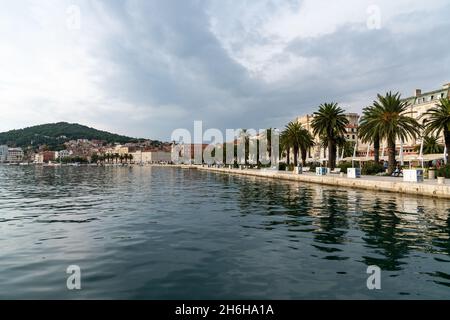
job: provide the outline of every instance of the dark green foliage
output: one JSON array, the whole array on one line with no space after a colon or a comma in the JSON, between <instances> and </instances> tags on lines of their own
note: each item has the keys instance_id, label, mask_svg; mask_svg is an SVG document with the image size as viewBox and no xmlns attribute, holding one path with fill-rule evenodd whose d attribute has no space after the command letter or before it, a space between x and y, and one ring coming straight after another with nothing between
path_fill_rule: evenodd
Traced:
<instances>
[{"instance_id":1,"label":"dark green foliage","mask_svg":"<svg viewBox=\"0 0 450 320\"><path fill-rule=\"evenodd\" d=\"M13 130L6 132L0 134L0 144L5 144L14 147L23 147L32 146L36 147L40 145L47 145L49 150L60 150L62 145L69 140L83 139L94 140L101 140L107 143L124 143L138 141L138 139L136 139L90 128L79 124L72 124L64 122L40 125L17 130Z\"/></svg>"},{"instance_id":2,"label":"dark green foliage","mask_svg":"<svg viewBox=\"0 0 450 320\"><path fill-rule=\"evenodd\" d=\"M325 103L321 105L320 104L318 112L314 112L314 117L311 124L315 136L320 136L322 139L327 141L328 155L329 162L328 167L334 170L336 162L336 155L338 142L338 138L343 136L346 132L346 127L349 122L345 115L345 113L343 109L339 107L337 103Z\"/></svg>"},{"instance_id":3,"label":"dark green foliage","mask_svg":"<svg viewBox=\"0 0 450 320\"><path fill-rule=\"evenodd\" d=\"M408 115L409 107L408 101L402 100L399 93L388 92L385 96L378 94L378 99L374 101L373 106L365 109L363 118L361 122L360 135L364 141L387 140L387 148L389 168L389 174L393 173L397 164L395 156L396 150L396 139L406 141L410 138L415 138L420 135L420 125L415 118Z\"/></svg>"},{"instance_id":4,"label":"dark green foliage","mask_svg":"<svg viewBox=\"0 0 450 320\"><path fill-rule=\"evenodd\" d=\"M437 176L440 177L450 178L450 164L447 164L447 165L440 167L437 171Z\"/></svg>"},{"instance_id":5,"label":"dark green foliage","mask_svg":"<svg viewBox=\"0 0 450 320\"><path fill-rule=\"evenodd\" d=\"M444 146L440 145L439 142L439 137L436 135L432 135L430 136L426 136L424 137L423 154L434 154L443 153L444 151ZM420 151L420 146L418 146L417 150Z\"/></svg>"},{"instance_id":6,"label":"dark green foliage","mask_svg":"<svg viewBox=\"0 0 450 320\"><path fill-rule=\"evenodd\" d=\"M342 169L341 170L341 172L347 173L347 169L350 168L352 168L352 163L350 162L342 162L338 165L338 168Z\"/></svg>"},{"instance_id":7,"label":"dark green foliage","mask_svg":"<svg viewBox=\"0 0 450 320\"><path fill-rule=\"evenodd\" d=\"M428 134L435 133L438 137L442 131L443 132L445 144L450 151L450 97L439 99L441 100L438 105L431 109L422 116L428 117L424 121L425 129L426 127L425 135L430 135ZM447 161L449 160L447 155Z\"/></svg>"},{"instance_id":8,"label":"dark green foliage","mask_svg":"<svg viewBox=\"0 0 450 320\"><path fill-rule=\"evenodd\" d=\"M60 162L65 164L70 163L81 163L83 164L88 163L88 160L85 158L77 156L73 156L75 157L65 157L61 159L58 159L57 162Z\"/></svg>"},{"instance_id":9,"label":"dark green foliage","mask_svg":"<svg viewBox=\"0 0 450 320\"><path fill-rule=\"evenodd\" d=\"M376 174L384 172L384 168L382 164L374 162L375 161L371 161L364 163L364 164L361 169L361 174L364 175L376 175Z\"/></svg>"},{"instance_id":10,"label":"dark green foliage","mask_svg":"<svg viewBox=\"0 0 450 320\"><path fill-rule=\"evenodd\" d=\"M298 161L299 151L303 166L306 165L307 154L308 150L314 146L314 138L309 132L309 131L302 127L300 123L296 122L290 122L282 133L280 138L281 146L280 150L285 150L288 158L287 161L290 165L289 157L290 149L293 148L294 157L294 161L293 165L296 166L298 165Z\"/></svg>"},{"instance_id":11,"label":"dark green foliage","mask_svg":"<svg viewBox=\"0 0 450 320\"><path fill-rule=\"evenodd\" d=\"M352 141L348 141L344 139L345 140L344 144L339 148L344 148L344 158L348 157L352 157L353 155L354 150L356 142Z\"/></svg>"}]
</instances>

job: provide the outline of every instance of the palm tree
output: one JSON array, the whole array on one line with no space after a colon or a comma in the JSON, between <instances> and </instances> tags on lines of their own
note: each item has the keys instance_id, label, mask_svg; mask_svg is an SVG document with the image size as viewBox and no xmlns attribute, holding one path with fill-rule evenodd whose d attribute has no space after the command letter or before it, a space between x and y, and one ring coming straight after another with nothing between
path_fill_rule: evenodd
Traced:
<instances>
[{"instance_id":1,"label":"palm tree","mask_svg":"<svg viewBox=\"0 0 450 320\"><path fill-rule=\"evenodd\" d=\"M448 153L450 150L450 98L449 97L445 98L441 98L439 104L424 114L424 116L429 116L424 122L425 128L426 126L425 135L434 132L438 136L443 132L445 144ZM448 154L445 155L448 164L449 159Z\"/></svg>"},{"instance_id":2,"label":"palm tree","mask_svg":"<svg viewBox=\"0 0 450 320\"><path fill-rule=\"evenodd\" d=\"M377 164L380 160L380 134L377 128L371 125L371 119L375 116L377 111L375 106L370 106L363 109L363 114L360 121L359 128L359 137L363 143L373 143L374 147L374 160Z\"/></svg>"},{"instance_id":3,"label":"palm tree","mask_svg":"<svg viewBox=\"0 0 450 320\"><path fill-rule=\"evenodd\" d=\"M286 127L284 131L283 138L283 143L289 156L289 151L292 147L294 156L294 166L298 166L298 156L300 150L302 162L305 167L306 164L307 152L314 144L314 140L311 134L307 130L302 127L300 123L296 122L290 122Z\"/></svg>"},{"instance_id":4,"label":"palm tree","mask_svg":"<svg viewBox=\"0 0 450 320\"><path fill-rule=\"evenodd\" d=\"M283 149L284 150L286 151L286 164L289 165L290 163L290 148L292 147L290 139L288 134L286 130L280 134L280 151L281 153Z\"/></svg>"},{"instance_id":5,"label":"palm tree","mask_svg":"<svg viewBox=\"0 0 450 320\"><path fill-rule=\"evenodd\" d=\"M306 129L302 127L298 135L299 146L301 155L302 163L303 166L306 166L306 162L307 156L308 151L315 145L314 138L310 132Z\"/></svg>"},{"instance_id":6,"label":"palm tree","mask_svg":"<svg viewBox=\"0 0 450 320\"><path fill-rule=\"evenodd\" d=\"M250 145L249 140L250 136L247 129L241 129L239 136L240 142L243 142L244 144L245 153L244 154L244 162L246 166L248 164L249 156L249 149Z\"/></svg>"},{"instance_id":7,"label":"palm tree","mask_svg":"<svg viewBox=\"0 0 450 320\"><path fill-rule=\"evenodd\" d=\"M270 129L266 129L261 137L262 139L266 139L267 143L267 148L266 152L268 155L269 159L272 159L272 128L268 128ZM261 155L262 153L264 151L261 151Z\"/></svg>"},{"instance_id":8,"label":"palm tree","mask_svg":"<svg viewBox=\"0 0 450 320\"><path fill-rule=\"evenodd\" d=\"M352 157L354 150L356 142L353 141L349 141L347 139L343 147L344 149L344 158L351 157Z\"/></svg>"},{"instance_id":9,"label":"palm tree","mask_svg":"<svg viewBox=\"0 0 450 320\"><path fill-rule=\"evenodd\" d=\"M320 104L318 112L314 112L314 117L311 124L312 126L314 135L326 138L328 142L328 165L330 169L334 169L336 164L336 143L337 137L345 135L346 127L349 122L344 113L343 109L339 107L337 103L325 103L321 105Z\"/></svg>"},{"instance_id":10,"label":"palm tree","mask_svg":"<svg viewBox=\"0 0 450 320\"><path fill-rule=\"evenodd\" d=\"M439 138L436 134L431 136L426 136L424 137L423 146L423 154L436 154L441 153L445 150L443 146L439 144ZM420 145L415 147L416 151L420 151Z\"/></svg>"},{"instance_id":11,"label":"palm tree","mask_svg":"<svg viewBox=\"0 0 450 320\"><path fill-rule=\"evenodd\" d=\"M290 122L286 127L287 136L288 142L289 140L288 145L292 147L293 148L294 162L294 166L298 166L298 160L299 146L298 135L300 134L301 128L302 130L301 125L296 122Z\"/></svg>"},{"instance_id":12,"label":"palm tree","mask_svg":"<svg viewBox=\"0 0 450 320\"><path fill-rule=\"evenodd\" d=\"M388 170L388 174L392 174L396 166L396 161L395 157L396 153L396 138L405 141L410 137L415 138L419 135L421 127L417 120L407 115L408 102L404 100L401 100L401 96L398 92L394 94L390 91L384 96L377 94L378 100L374 101L371 116L367 120L366 126L373 127L372 131L379 133L379 139L384 139L387 141L388 153L388 159L389 165Z\"/></svg>"},{"instance_id":13,"label":"palm tree","mask_svg":"<svg viewBox=\"0 0 450 320\"><path fill-rule=\"evenodd\" d=\"M345 138L345 136L341 135L336 137L336 147L340 148L339 149L339 153L342 154L342 150L345 158L348 155L350 148L353 152L353 149L351 149L352 143ZM336 151L337 153L337 148Z\"/></svg>"},{"instance_id":14,"label":"palm tree","mask_svg":"<svg viewBox=\"0 0 450 320\"><path fill-rule=\"evenodd\" d=\"M337 156L337 148L341 149L340 150L340 154L344 149L344 157L350 157L353 153L354 146L355 142L348 141L343 135L339 135L335 137L335 151ZM326 151L328 147L328 143L329 143L328 139L325 135L320 138L320 145L324 150L324 158L326 155Z\"/></svg>"},{"instance_id":15,"label":"palm tree","mask_svg":"<svg viewBox=\"0 0 450 320\"><path fill-rule=\"evenodd\" d=\"M97 164L99 161L99 155L95 153L91 156L91 163L93 163Z\"/></svg>"}]
</instances>

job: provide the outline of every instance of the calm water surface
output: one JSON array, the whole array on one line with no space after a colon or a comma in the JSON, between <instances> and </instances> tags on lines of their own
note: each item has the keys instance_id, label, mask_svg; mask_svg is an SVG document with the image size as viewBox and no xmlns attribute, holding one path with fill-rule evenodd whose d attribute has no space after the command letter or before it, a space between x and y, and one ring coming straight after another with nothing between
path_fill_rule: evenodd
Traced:
<instances>
[{"instance_id":1,"label":"calm water surface","mask_svg":"<svg viewBox=\"0 0 450 320\"><path fill-rule=\"evenodd\" d=\"M168 168L9 167L0 166L0 298L127 299L300 299L345 298L368 299L406 299L425 298L450 299L450 205L448 201L294 183ZM69 291L66 287L66 268L74 263L82 269L82 291ZM382 270L382 290L370 292L366 286L368 265L378 265Z\"/></svg>"}]
</instances>

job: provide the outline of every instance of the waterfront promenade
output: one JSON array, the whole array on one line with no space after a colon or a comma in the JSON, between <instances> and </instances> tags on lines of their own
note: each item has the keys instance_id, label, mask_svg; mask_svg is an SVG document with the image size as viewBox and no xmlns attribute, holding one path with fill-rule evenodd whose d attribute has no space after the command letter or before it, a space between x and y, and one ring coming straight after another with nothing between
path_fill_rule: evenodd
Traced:
<instances>
[{"instance_id":1,"label":"waterfront promenade","mask_svg":"<svg viewBox=\"0 0 450 320\"><path fill-rule=\"evenodd\" d=\"M377 191L393 192L403 194L408 194L420 196L425 196L450 199L450 185L446 184L442 185L437 183L437 180L432 181L426 180L420 183L408 182L403 182L403 178L397 177L363 176L357 179L351 179L333 174L325 176L317 176L313 173L294 174L293 172L288 172L265 169L258 170L256 169L232 169L195 166L184 166L182 167L201 170L225 174L242 175L283 180L320 184L332 186L354 188Z\"/></svg>"}]
</instances>

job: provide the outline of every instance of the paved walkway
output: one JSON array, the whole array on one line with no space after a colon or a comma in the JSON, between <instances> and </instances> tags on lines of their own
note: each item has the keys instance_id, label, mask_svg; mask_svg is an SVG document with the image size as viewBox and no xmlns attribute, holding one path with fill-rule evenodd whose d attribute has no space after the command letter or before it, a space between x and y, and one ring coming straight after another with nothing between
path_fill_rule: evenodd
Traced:
<instances>
[{"instance_id":1,"label":"paved walkway","mask_svg":"<svg viewBox=\"0 0 450 320\"><path fill-rule=\"evenodd\" d=\"M335 186L356 188L369 190L393 192L407 194L411 194L421 196L429 196L439 198L446 198L450 199L450 184L441 185L437 183L437 179L433 181L427 180L421 183L407 182L403 182L403 177L369 176L363 176L357 179L350 179L346 177L341 177L336 174L332 174L325 176L317 176L313 173L295 174L292 172L288 172L264 169L260 170L252 169L244 170L236 169L212 168L197 166L191 166L190 168L220 173L246 175L253 176L277 179L295 181L321 184ZM447 183L450 183L447 178Z\"/></svg>"}]
</instances>

